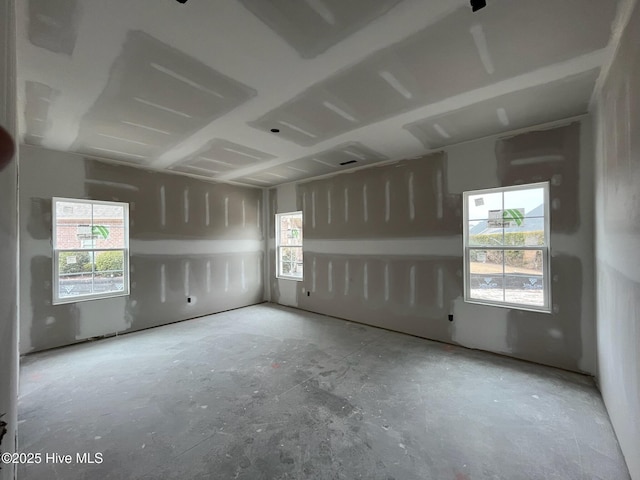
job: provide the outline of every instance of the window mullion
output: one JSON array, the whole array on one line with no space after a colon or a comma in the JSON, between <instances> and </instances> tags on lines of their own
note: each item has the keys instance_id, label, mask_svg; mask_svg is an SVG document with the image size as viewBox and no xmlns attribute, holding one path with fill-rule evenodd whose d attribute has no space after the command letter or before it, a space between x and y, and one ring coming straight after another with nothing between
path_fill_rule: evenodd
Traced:
<instances>
[{"instance_id":1,"label":"window mullion","mask_svg":"<svg viewBox=\"0 0 640 480\"><path fill-rule=\"evenodd\" d=\"M503 296L502 302L506 301L506 249L503 249L502 254L502 298Z\"/></svg>"},{"instance_id":2,"label":"window mullion","mask_svg":"<svg viewBox=\"0 0 640 480\"><path fill-rule=\"evenodd\" d=\"M91 252L91 261L92 265L91 270L91 293L95 295L95 252L93 249ZM89 233L91 241L91 246L95 248L96 244L93 235L93 230L95 221L94 220L94 204L91 204L91 217L90 228Z\"/></svg>"}]
</instances>

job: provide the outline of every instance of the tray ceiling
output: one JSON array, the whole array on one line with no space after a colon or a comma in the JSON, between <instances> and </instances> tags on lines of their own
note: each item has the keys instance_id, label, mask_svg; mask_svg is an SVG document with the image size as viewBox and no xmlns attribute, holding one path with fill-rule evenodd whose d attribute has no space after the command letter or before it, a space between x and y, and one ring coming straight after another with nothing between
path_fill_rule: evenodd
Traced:
<instances>
[{"instance_id":1,"label":"tray ceiling","mask_svg":"<svg viewBox=\"0 0 640 480\"><path fill-rule=\"evenodd\" d=\"M384 161L412 157L459 142L586 113L600 68L606 59L618 2L595 0L490 0L486 8L474 14L463 0L373 0L348 2L333 0L299 0L293 9L289 0L189 0L185 5L172 0L83 0L28 0L18 3L18 79L21 140L26 143L149 168L256 186L270 186Z\"/></svg>"}]
</instances>

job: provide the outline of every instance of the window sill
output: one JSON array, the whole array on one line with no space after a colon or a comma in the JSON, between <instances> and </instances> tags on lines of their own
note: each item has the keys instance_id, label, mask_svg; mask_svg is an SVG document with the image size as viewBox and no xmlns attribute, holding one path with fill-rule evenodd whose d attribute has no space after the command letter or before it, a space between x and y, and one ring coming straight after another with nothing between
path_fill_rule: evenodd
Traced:
<instances>
[{"instance_id":1,"label":"window sill","mask_svg":"<svg viewBox=\"0 0 640 480\"><path fill-rule=\"evenodd\" d=\"M296 281L300 282L304 280L304 279L299 277L285 276L279 275L275 277L278 279L285 280Z\"/></svg>"},{"instance_id":2,"label":"window sill","mask_svg":"<svg viewBox=\"0 0 640 480\"><path fill-rule=\"evenodd\" d=\"M92 295L80 296L65 298L54 300L52 302L53 305L59 305L76 303L94 300L106 299L122 297L131 295L130 292L123 292L119 293L104 295Z\"/></svg>"},{"instance_id":3,"label":"window sill","mask_svg":"<svg viewBox=\"0 0 640 480\"><path fill-rule=\"evenodd\" d=\"M504 308L512 310L519 310L533 312L537 313L552 314L551 308L546 307L538 307L527 305L523 305L506 303L502 303L478 300L474 299L469 299L465 298L464 301L466 303L493 307Z\"/></svg>"}]
</instances>

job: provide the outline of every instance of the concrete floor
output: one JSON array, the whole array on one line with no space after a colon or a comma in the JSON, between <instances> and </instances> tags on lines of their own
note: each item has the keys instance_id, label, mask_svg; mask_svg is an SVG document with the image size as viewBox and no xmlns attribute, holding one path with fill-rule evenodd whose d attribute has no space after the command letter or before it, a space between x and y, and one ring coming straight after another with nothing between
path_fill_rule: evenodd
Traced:
<instances>
[{"instance_id":1,"label":"concrete floor","mask_svg":"<svg viewBox=\"0 0 640 480\"><path fill-rule=\"evenodd\" d=\"M617 480L630 478L600 397L591 378L486 353L459 348L300 311L265 304L92 343L88 343L25 357L22 364L19 438L22 451L61 454L102 453L102 464L46 464L20 466L19 479L366 479L370 480L583 479Z\"/></svg>"}]
</instances>

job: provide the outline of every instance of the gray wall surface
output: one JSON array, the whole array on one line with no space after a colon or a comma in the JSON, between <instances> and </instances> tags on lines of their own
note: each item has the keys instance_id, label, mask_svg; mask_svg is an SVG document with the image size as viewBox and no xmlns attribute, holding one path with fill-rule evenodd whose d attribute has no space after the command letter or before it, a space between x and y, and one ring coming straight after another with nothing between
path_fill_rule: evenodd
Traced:
<instances>
[{"instance_id":1,"label":"gray wall surface","mask_svg":"<svg viewBox=\"0 0 640 480\"><path fill-rule=\"evenodd\" d=\"M640 134L640 5L636 4L618 50L617 55L597 100L595 117L596 135L596 230L598 369L598 378L603 397L633 478L640 479Z\"/></svg>"},{"instance_id":2,"label":"gray wall surface","mask_svg":"<svg viewBox=\"0 0 640 480\"><path fill-rule=\"evenodd\" d=\"M15 158L10 164L0 170L0 282L2 286L0 290L0 415L5 414L2 420L8 423L7 433L0 446L0 452L15 452L15 444L17 420L18 354L17 263L17 162ZM15 5L13 0L0 0L0 124L14 136L16 129L15 58ZM0 465L0 480L14 478L14 468Z\"/></svg>"},{"instance_id":3,"label":"gray wall surface","mask_svg":"<svg viewBox=\"0 0 640 480\"><path fill-rule=\"evenodd\" d=\"M269 190L269 214L294 210L304 211L304 282L278 280L273 273L270 288L272 301L428 338L495 352L576 371L595 373L595 321L593 311L593 184L592 126L588 117L574 123L530 131L510 137L493 137L463 144L420 158ZM549 314L470 304L463 302L462 196L463 191L542 181L551 181L551 263L553 312ZM274 241L269 240L269 264L271 273L275 271ZM269 236L273 235L274 224L270 221ZM448 314L454 314L454 322L448 322Z\"/></svg>"},{"instance_id":4,"label":"gray wall surface","mask_svg":"<svg viewBox=\"0 0 640 480\"><path fill-rule=\"evenodd\" d=\"M263 236L263 192L259 189L206 182L182 176L151 172L126 166L117 166L73 154L57 152L30 146L21 146L20 198L21 212L20 225L21 299L20 352L26 353L69 344L93 337L137 330L258 303L264 299L263 267L265 242ZM51 200L52 196L128 202L130 210L130 244L131 292L129 296L52 306L52 267Z\"/></svg>"}]
</instances>

